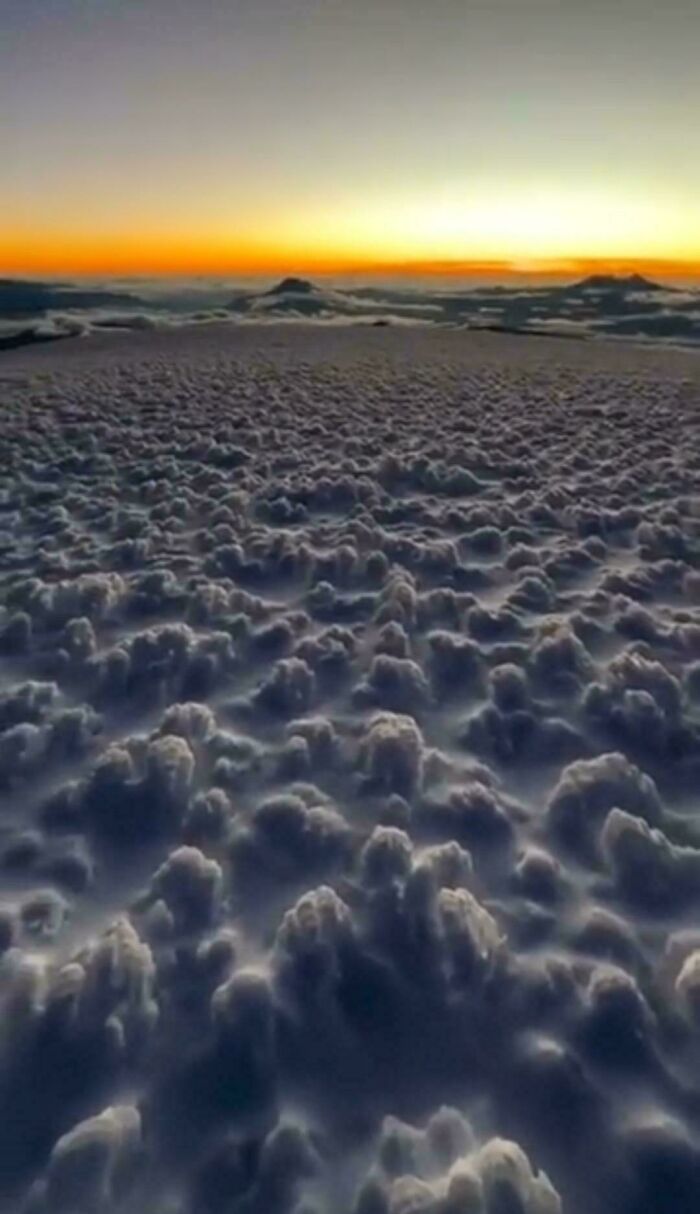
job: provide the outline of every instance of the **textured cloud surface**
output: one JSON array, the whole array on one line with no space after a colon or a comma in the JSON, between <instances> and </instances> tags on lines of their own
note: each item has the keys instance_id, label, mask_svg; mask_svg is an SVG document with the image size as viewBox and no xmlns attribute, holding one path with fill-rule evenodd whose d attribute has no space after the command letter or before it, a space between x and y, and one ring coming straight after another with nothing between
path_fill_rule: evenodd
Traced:
<instances>
[{"instance_id":1,"label":"textured cloud surface","mask_svg":"<svg viewBox=\"0 0 700 1214\"><path fill-rule=\"evenodd\" d=\"M237 326L111 336L5 354L0 378L0 1208L19 1214L654 1214L690 1214L700 1208L700 928L700 842L695 791L700 773L700 369L694 355L447 331Z\"/></svg>"}]
</instances>

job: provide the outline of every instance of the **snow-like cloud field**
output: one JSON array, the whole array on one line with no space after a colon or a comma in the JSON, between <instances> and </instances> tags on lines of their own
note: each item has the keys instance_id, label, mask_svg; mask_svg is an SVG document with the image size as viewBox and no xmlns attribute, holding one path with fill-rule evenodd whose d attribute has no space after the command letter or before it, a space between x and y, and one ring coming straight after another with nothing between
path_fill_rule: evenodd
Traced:
<instances>
[{"instance_id":1,"label":"snow-like cloud field","mask_svg":"<svg viewBox=\"0 0 700 1214\"><path fill-rule=\"evenodd\" d=\"M700 365L693 353L428 328L209 324L40 344L0 355L0 1209L42 1214L690 1214L700 1208Z\"/></svg>"}]
</instances>

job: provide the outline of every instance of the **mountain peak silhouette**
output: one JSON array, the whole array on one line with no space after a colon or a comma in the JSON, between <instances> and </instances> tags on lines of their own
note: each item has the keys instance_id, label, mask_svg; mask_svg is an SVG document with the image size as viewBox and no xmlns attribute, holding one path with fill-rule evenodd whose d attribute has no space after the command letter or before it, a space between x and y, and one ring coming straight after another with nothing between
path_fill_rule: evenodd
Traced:
<instances>
[{"instance_id":1,"label":"mountain peak silhouette","mask_svg":"<svg viewBox=\"0 0 700 1214\"><path fill-rule=\"evenodd\" d=\"M299 294L310 295L318 292L318 288L311 282L304 279L293 277L286 277L264 294L268 295Z\"/></svg>"},{"instance_id":2,"label":"mountain peak silhouette","mask_svg":"<svg viewBox=\"0 0 700 1214\"><path fill-rule=\"evenodd\" d=\"M587 277L574 284L574 290L590 290L624 292L631 291L658 291L666 289L659 284L636 273L628 275L615 275L595 274Z\"/></svg>"}]
</instances>

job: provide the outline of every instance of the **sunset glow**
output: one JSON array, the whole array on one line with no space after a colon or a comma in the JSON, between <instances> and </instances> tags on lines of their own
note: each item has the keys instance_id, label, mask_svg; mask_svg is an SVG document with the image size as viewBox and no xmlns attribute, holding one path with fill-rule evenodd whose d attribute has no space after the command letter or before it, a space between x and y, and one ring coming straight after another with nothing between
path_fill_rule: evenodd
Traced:
<instances>
[{"instance_id":1,"label":"sunset glow","mask_svg":"<svg viewBox=\"0 0 700 1214\"><path fill-rule=\"evenodd\" d=\"M650 239L635 243L621 222L617 231L593 224L575 241L568 235L569 226L552 211L519 212L515 202L502 208L475 210L466 217L441 209L407 213L382 237L382 224L352 224L336 232L336 220L319 218L305 240L303 231L280 240L281 223L267 234L244 237L214 232L170 234L116 230L98 233L67 231L35 232L22 229L0 233L0 274L127 275L237 275L278 274L293 270L321 274L475 275L488 277L515 274L554 276L597 271L624 272L637 271L683 278L700 278L700 246Z\"/></svg>"},{"instance_id":2,"label":"sunset glow","mask_svg":"<svg viewBox=\"0 0 700 1214\"><path fill-rule=\"evenodd\" d=\"M483 4L465 0L438 0L429 12L414 0L344 3L333 0L236 0L99 3L95 0L1 4L4 12L0 65L0 157L3 174L0 274L245 274L296 271L323 273L476 271L553 273L586 263L667 267L684 277L700 276L700 140L683 119L700 104L696 53L700 11L680 0L664 7L655 4L569 6L543 0Z\"/></svg>"},{"instance_id":3,"label":"sunset glow","mask_svg":"<svg viewBox=\"0 0 700 1214\"><path fill-rule=\"evenodd\" d=\"M466 180L417 197L397 191L384 197L369 190L361 205L347 197L330 205L302 204L277 211L261 203L257 218L247 209L201 207L209 213L205 221L177 200L160 225L152 214L141 218L137 212L111 217L106 212L100 224L69 202L64 219L56 210L46 223L15 217L0 235L0 268L6 273L121 274L265 274L294 269L312 273L396 272L449 273L556 273L590 264L611 268L644 265L677 275L700 276L700 236L695 205L676 197L627 198L613 191L564 189L552 183L545 186L470 182Z\"/></svg>"}]
</instances>

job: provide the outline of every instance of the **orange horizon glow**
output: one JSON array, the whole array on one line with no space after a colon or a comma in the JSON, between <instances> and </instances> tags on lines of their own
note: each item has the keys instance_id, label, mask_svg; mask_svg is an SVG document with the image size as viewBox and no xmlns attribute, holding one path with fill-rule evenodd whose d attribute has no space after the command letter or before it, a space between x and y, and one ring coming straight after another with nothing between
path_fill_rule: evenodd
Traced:
<instances>
[{"instance_id":1,"label":"orange horizon glow","mask_svg":"<svg viewBox=\"0 0 700 1214\"><path fill-rule=\"evenodd\" d=\"M558 277L592 272L640 270L675 277L700 279L700 239L692 207L672 194L629 193L602 182L576 185L541 179L495 178L472 184L456 180L430 189L365 187L360 202L355 192L339 190L330 197L289 200L283 205L271 194L232 199L230 187L201 199L188 196L184 187L163 205L134 203L115 221L106 200L88 197L82 207L65 197L48 222L41 214L40 200L25 213L13 207L0 240L0 274L96 276L254 276L293 273L329 276L381 275L451 277Z\"/></svg>"},{"instance_id":2,"label":"orange horizon glow","mask_svg":"<svg viewBox=\"0 0 700 1214\"><path fill-rule=\"evenodd\" d=\"M85 242L26 240L12 242L0 239L0 276L141 277L184 277L191 276L242 277L300 273L327 276L389 275L398 277L485 278L522 277L557 278L603 273L628 274L636 272L643 275L700 281L700 259L644 256L570 256L519 258L415 258L402 260L364 256L318 254L285 248L243 247L234 249L183 241L154 241L146 237L142 241L120 240Z\"/></svg>"},{"instance_id":3,"label":"orange horizon glow","mask_svg":"<svg viewBox=\"0 0 700 1214\"><path fill-rule=\"evenodd\" d=\"M51 4L27 0L8 7L0 50L0 159L5 171L0 238L0 274L29 277L372 276L546 280L607 271L700 281L700 161L692 118L700 102L692 0L643 4L644 17L631 23L626 6L442 0L433 8L398 0L265 0L202 4L156 0L119 4L85 0Z\"/></svg>"}]
</instances>

